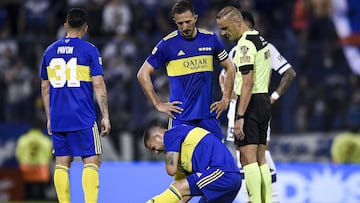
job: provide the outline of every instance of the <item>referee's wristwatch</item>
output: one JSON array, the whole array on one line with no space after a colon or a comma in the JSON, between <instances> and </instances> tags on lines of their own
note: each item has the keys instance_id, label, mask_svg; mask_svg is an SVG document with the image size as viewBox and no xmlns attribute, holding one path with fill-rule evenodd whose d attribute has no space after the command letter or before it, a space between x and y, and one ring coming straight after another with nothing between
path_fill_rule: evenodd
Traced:
<instances>
[{"instance_id":1,"label":"referee's wristwatch","mask_svg":"<svg viewBox=\"0 0 360 203\"><path fill-rule=\"evenodd\" d=\"M246 117L244 115L236 114L235 115L235 120L243 119Z\"/></svg>"}]
</instances>

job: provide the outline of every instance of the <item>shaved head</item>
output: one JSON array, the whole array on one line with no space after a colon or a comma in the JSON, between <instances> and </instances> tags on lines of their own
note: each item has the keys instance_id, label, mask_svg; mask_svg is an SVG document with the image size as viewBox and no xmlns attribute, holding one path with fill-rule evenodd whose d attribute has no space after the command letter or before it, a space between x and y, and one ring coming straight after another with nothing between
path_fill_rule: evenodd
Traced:
<instances>
[{"instance_id":1,"label":"shaved head","mask_svg":"<svg viewBox=\"0 0 360 203\"><path fill-rule=\"evenodd\" d=\"M243 19L241 13L236 7L231 6L227 6L217 13L216 19L225 18L223 19L230 20L239 22L243 21Z\"/></svg>"}]
</instances>

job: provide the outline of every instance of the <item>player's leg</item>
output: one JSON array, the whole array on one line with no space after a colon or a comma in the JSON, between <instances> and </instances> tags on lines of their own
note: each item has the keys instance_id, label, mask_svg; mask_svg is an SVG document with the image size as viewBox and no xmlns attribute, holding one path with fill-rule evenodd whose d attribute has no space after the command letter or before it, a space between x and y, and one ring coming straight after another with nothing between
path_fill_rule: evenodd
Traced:
<instances>
[{"instance_id":1,"label":"player's leg","mask_svg":"<svg viewBox=\"0 0 360 203\"><path fill-rule=\"evenodd\" d=\"M211 168L207 170L202 172L200 176L198 176L199 173L194 174L187 176L188 184L189 182L190 194L192 196L202 196L199 202L217 203L221 202L222 203L232 203L234 200L241 186L241 177L240 173L236 172L225 172L220 169L215 168Z\"/></svg>"},{"instance_id":2,"label":"player's leg","mask_svg":"<svg viewBox=\"0 0 360 203\"><path fill-rule=\"evenodd\" d=\"M267 164L265 156L265 152L267 148L267 131L269 130L270 114L270 109L266 108L259 108L260 111L264 112L264 119L260 119L259 136L259 138L258 157L257 157L260 169L262 182L262 190L261 188L262 198L263 202L267 203L271 203L272 201L271 188L271 177L269 165Z\"/></svg>"},{"instance_id":3,"label":"player's leg","mask_svg":"<svg viewBox=\"0 0 360 203\"><path fill-rule=\"evenodd\" d=\"M272 198L272 202L274 203L278 203L280 202L278 190L278 185L277 178L276 167L271 155L270 151L268 150L266 150L265 155L266 161L270 169L272 184L271 183Z\"/></svg>"},{"instance_id":4,"label":"player's leg","mask_svg":"<svg viewBox=\"0 0 360 203\"><path fill-rule=\"evenodd\" d=\"M101 145L99 132L96 123L94 123L93 127L86 129L72 132L69 138L69 143L71 143L71 149L75 156L81 156L83 160L84 164L82 176L82 185L84 193L84 198L86 203L96 203L98 199L99 183L99 174L98 170L100 166L100 155L102 154L102 150Z\"/></svg>"},{"instance_id":5,"label":"player's leg","mask_svg":"<svg viewBox=\"0 0 360 203\"><path fill-rule=\"evenodd\" d=\"M265 144L260 144L258 148L258 160L261 176L261 190L262 202L265 203L271 203L272 200L271 195L271 178L270 169L267 163L266 162L265 156L266 144L264 143Z\"/></svg>"},{"instance_id":6,"label":"player's leg","mask_svg":"<svg viewBox=\"0 0 360 203\"><path fill-rule=\"evenodd\" d=\"M56 159L56 164L54 174L54 184L58 199L59 203L70 203L70 193L69 172L69 167L71 160L72 162L72 157L68 156L57 156Z\"/></svg>"},{"instance_id":7,"label":"player's leg","mask_svg":"<svg viewBox=\"0 0 360 203\"><path fill-rule=\"evenodd\" d=\"M274 203L278 203L280 202L278 190L277 173L275 164L272 158L271 154L269 150L270 139L271 133L271 120L270 120L268 125L267 134L267 141L266 145L265 158L268 165L269 166L272 180L271 188L272 194L272 202Z\"/></svg>"},{"instance_id":8,"label":"player's leg","mask_svg":"<svg viewBox=\"0 0 360 203\"><path fill-rule=\"evenodd\" d=\"M162 193L152 198L151 200L147 201L147 203L175 203L179 202L181 198L185 195L190 195L189 183L188 183L187 179L181 179L174 182Z\"/></svg>"},{"instance_id":9,"label":"player's leg","mask_svg":"<svg viewBox=\"0 0 360 203\"><path fill-rule=\"evenodd\" d=\"M240 160L243 167L246 187L249 195L249 200L252 202L261 202L261 174L258 161L258 146L260 142L260 130L257 121L253 119L249 119L245 118L243 128L245 135L244 139L240 140L235 138L235 145L237 146L240 153ZM249 114L248 114L247 117L254 116Z\"/></svg>"},{"instance_id":10,"label":"player's leg","mask_svg":"<svg viewBox=\"0 0 360 203\"><path fill-rule=\"evenodd\" d=\"M55 132L53 131L52 137L54 150L55 160L55 165L56 163L54 174L54 184L57 195L58 201L61 203L70 203L70 190L69 175L69 171L70 163L72 162L73 158L74 157L70 156L71 152L70 152L68 143L67 138L67 133L61 133Z\"/></svg>"},{"instance_id":11,"label":"player's leg","mask_svg":"<svg viewBox=\"0 0 360 203\"><path fill-rule=\"evenodd\" d=\"M100 158L99 154L94 156L88 157L87 158L83 158L84 164L82 176L82 186L84 191L85 201L87 203L96 203L98 198L99 184L99 174Z\"/></svg>"},{"instance_id":12,"label":"player's leg","mask_svg":"<svg viewBox=\"0 0 360 203\"><path fill-rule=\"evenodd\" d=\"M245 180L246 188L249 194L249 200L252 202L261 202L261 175L259 166L257 160L257 150L258 146L253 144L247 144L249 145L241 146L239 147L240 155L240 160L243 167Z\"/></svg>"}]
</instances>

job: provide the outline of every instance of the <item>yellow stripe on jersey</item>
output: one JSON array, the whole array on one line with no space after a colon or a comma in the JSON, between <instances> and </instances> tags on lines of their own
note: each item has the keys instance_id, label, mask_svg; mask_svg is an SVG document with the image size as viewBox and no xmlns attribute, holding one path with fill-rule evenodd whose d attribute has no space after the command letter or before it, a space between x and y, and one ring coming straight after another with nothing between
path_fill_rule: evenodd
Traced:
<instances>
[{"instance_id":1,"label":"yellow stripe on jersey","mask_svg":"<svg viewBox=\"0 0 360 203\"><path fill-rule=\"evenodd\" d=\"M174 31L169 34L162 39L165 41L178 35L178 31L176 31L178 30Z\"/></svg>"},{"instance_id":2,"label":"yellow stripe on jersey","mask_svg":"<svg viewBox=\"0 0 360 203\"><path fill-rule=\"evenodd\" d=\"M89 82L91 82L90 67L91 66L87 66L77 65L76 74L77 72L77 80ZM68 78L68 70L67 72L67 80Z\"/></svg>"},{"instance_id":3,"label":"yellow stripe on jersey","mask_svg":"<svg viewBox=\"0 0 360 203\"><path fill-rule=\"evenodd\" d=\"M99 133L97 125L97 123L95 122L93 127L92 128L94 138L94 142L95 152L97 154L102 154L102 150L101 145Z\"/></svg>"},{"instance_id":4,"label":"yellow stripe on jersey","mask_svg":"<svg viewBox=\"0 0 360 203\"><path fill-rule=\"evenodd\" d=\"M192 159L193 153L197 145L203 137L207 135L209 132L201 128L195 127L197 128L192 129L188 134L181 146L181 159L180 157L181 163L181 167L186 171L190 173L192 172Z\"/></svg>"},{"instance_id":5,"label":"yellow stripe on jersey","mask_svg":"<svg viewBox=\"0 0 360 203\"><path fill-rule=\"evenodd\" d=\"M179 59L170 61L167 65L167 70L168 76L178 76L207 71L213 71L213 56L211 55L200 55L202 56L197 56Z\"/></svg>"},{"instance_id":6,"label":"yellow stripe on jersey","mask_svg":"<svg viewBox=\"0 0 360 203\"><path fill-rule=\"evenodd\" d=\"M214 34L214 32L210 31L207 30L202 28L198 28L198 30L200 33L207 34Z\"/></svg>"},{"instance_id":7,"label":"yellow stripe on jersey","mask_svg":"<svg viewBox=\"0 0 360 203\"><path fill-rule=\"evenodd\" d=\"M88 82L90 82L92 81L90 73L90 66L86 66L78 65L76 67L76 80ZM57 68L50 68L50 66L47 67L48 78L54 78L56 82L62 79L61 77L62 77L61 73L59 73L60 70L60 66L55 67ZM71 71L70 68L66 68L65 71L66 80L70 80L71 76L70 78Z\"/></svg>"},{"instance_id":8,"label":"yellow stripe on jersey","mask_svg":"<svg viewBox=\"0 0 360 203\"><path fill-rule=\"evenodd\" d=\"M169 116L168 125L168 129L171 129L173 126L173 121L172 123L173 119L170 117Z\"/></svg>"},{"instance_id":9,"label":"yellow stripe on jersey","mask_svg":"<svg viewBox=\"0 0 360 203\"><path fill-rule=\"evenodd\" d=\"M224 172L219 169L218 169L209 175L203 178L196 183L196 184L199 188L200 189L201 189L207 185L215 181L220 178L220 177L224 175Z\"/></svg>"}]
</instances>

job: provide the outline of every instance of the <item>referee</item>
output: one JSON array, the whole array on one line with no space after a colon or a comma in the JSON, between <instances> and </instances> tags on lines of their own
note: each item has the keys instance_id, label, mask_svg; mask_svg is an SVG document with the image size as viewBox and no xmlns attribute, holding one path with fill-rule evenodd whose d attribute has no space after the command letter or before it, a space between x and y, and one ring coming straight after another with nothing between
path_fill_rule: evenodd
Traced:
<instances>
[{"instance_id":1,"label":"referee","mask_svg":"<svg viewBox=\"0 0 360 203\"><path fill-rule=\"evenodd\" d=\"M247 187L250 201L256 203L260 202L271 203L271 180L270 169L266 162L265 157L267 129L270 116L270 101L268 91L271 70L270 69L270 51L267 41L260 35L258 31L251 29L246 25L240 12L237 8L229 6L222 9L216 17L218 26L221 30L221 34L232 41L237 41L234 63L236 68L236 83L235 92L238 97L234 127L235 143L241 155L240 160L244 170L246 187Z\"/></svg>"}]
</instances>

